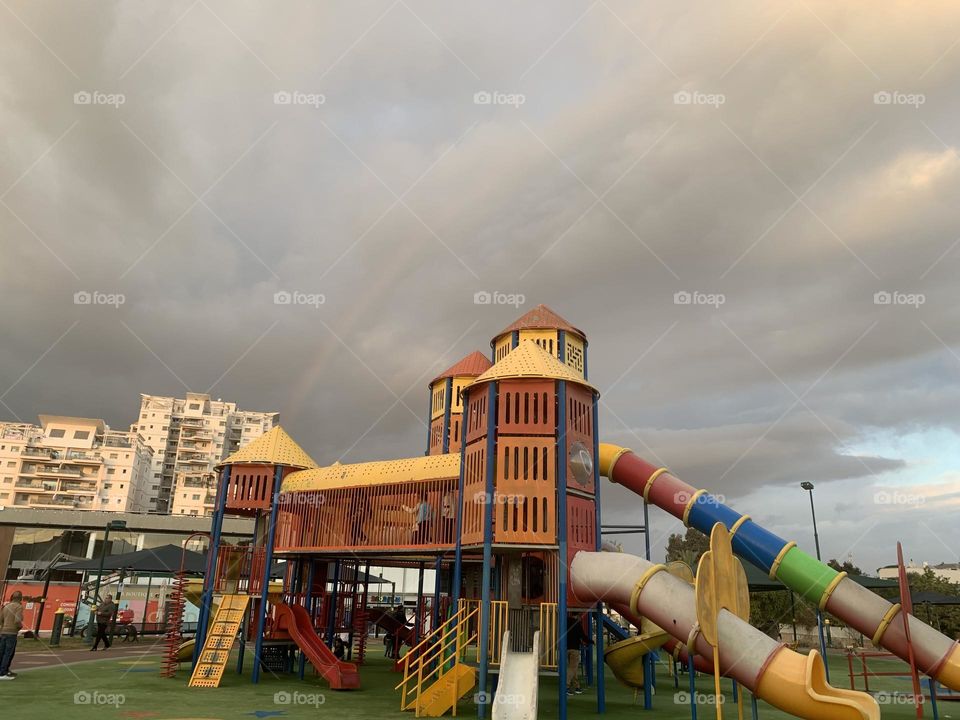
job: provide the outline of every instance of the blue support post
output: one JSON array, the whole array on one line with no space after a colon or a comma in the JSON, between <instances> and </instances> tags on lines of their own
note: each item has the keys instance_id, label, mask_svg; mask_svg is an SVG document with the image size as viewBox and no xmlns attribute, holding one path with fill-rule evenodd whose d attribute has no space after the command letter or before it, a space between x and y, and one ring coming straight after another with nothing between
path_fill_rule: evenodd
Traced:
<instances>
[{"instance_id":1,"label":"blue support post","mask_svg":"<svg viewBox=\"0 0 960 720\"><path fill-rule=\"evenodd\" d=\"M758 708L757 699L755 695L751 692L751 710L752 720L759 720Z\"/></svg>"},{"instance_id":2,"label":"blue support post","mask_svg":"<svg viewBox=\"0 0 960 720\"><path fill-rule=\"evenodd\" d=\"M487 705L491 704L487 694L489 663L489 645L491 598L491 580L493 529L494 482L496 454L496 423L497 415L496 406L497 392L496 383L490 382L488 389L485 483L484 526L484 536L480 618L480 634L479 643L480 647L478 687L477 718L485 718Z\"/></svg>"},{"instance_id":3,"label":"blue support post","mask_svg":"<svg viewBox=\"0 0 960 720\"><path fill-rule=\"evenodd\" d=\"M308 564L307 581L307 585L305 593L305 600L304 604L312 620L313 616L312 601L312 595L315 567L315 560L311 557ZM306 659L305 654L301 651L299 660L298 675L300 680L304 679Z\"/></svg>"},{"instance_id":4,"label":"blue support post","mask_svg":"<svg viewBox=\"0 0 960 720\"><path fill-rule=\"evenodd\" d=\"M246 646L246 639L248 635L249 621L249 607L245 610L243 619L241 623L240 632L238 654L236 671L238 675L242 674L244 662Z\"/></svg>"},{"instance_id":5,"label":"blue support post","mask_svg":"<svg viewBox=\"0 0 960 720\"><path fill-rule=\"evenodd\" d=\"M431 385L429 395L427 419L426 426L427 424L427 438L426 449L423 455L428 455L430 454L433 414L433 389Z\"/></svg>"},{"instance_id":6,"label":"blue support post","mask_svg":"<svg viewBox=\"0 0 960 720\"><path fill-rule=\"evenodd\" d=\"M435 570L434 595L431 622L431 632L438 628L440 620L439 607L441 599L441 594L442 590L441 585L442 556L438 555L435 560L434 572Z\"/></svg>"},{"instance_id":7,"label":"blue support post","mask_svg":"<svg viewBox=\"0 0 960 720\"><path fill-rule=\"evenodd\" d=\"M598 396L594 393L592 412L594 475L596 547L598 552L602 549L601 523L601 483L599 465ZM604 653L604 637L602 628L603 604L598 602L596 609L596 638L595 642L596 652L597 684L597 713L605 713L605 676Z\"/></svg>"},{"instance_id":8,"label":"blue support post","mask_svg":"<svg viewBox=\"0 0 960 720\"><path fill-rule=\"evenodd\" d=\"M443 425L442 444L442 452L445 454L449 452L450 444L450 424L452 404L453 378L446 378L445 391L445 401Z\"/></svg>"},{"instance_id":9,"label":"blue support post","mask_svg":"<svg viewBox=\"0 0 960 720\"><path fill-rule=\"evenodd\" d=\"M645 559L650 561L651 557L649 522L649 506L645 499L643 503L644 531L645 549Z\"/></svg>"},{"instance_id":10,"label":"blue support post","mask_svg":"<svg viewBox=\"0 0 960 720\"><path fill-rule=\"evenodd\" d=\"M565 364L565 341L566 331L561 329L562 330L558 330L557 347L557 357L560 362Z\"/></svg>"},{"instance_id":11,"label":"blue support post","mask_svg":"<svg viewBox=\"0 0 960 720\"><path fill-rule=\"evenodd\" d=\"M461 459L458 482L457 507L455 518L455 558L452 576L451 601L453 614L459 611L458 607L462 582L462 545L461 541L463 508L465 503L464 492L464 477L465 465L467 429L469 418L470 409L467 403L468 390L462 399L463 414L461 422Z\"/></svg>"},{"instance_id":12,"label":"blue support post","mask_svg":"<svg viewBox=\"0 0 960 720\"><path fill-rule=\"evenodd\" d=\"M652 653L648 653L643 656L642 662L644 671L643 685L644 707L645 710L651 710L653 706L653 672Z\"/></svg>"},{"instance_id":13,"label":"blue support post","mask_svg":"<svg viewBox=\"0 0 960 720\"><path fill-rule=\"evenodd\" d=\"M561 380L557 382L557 451L556 465L557 469L558 551L559 584L558 595L558 658L559 720L567 720L567 695L566 691L567 659L567 588L568 560L566 472L567 465L565 452L566 444L566 382Z\"/></svg>"},{"instance_id":14,"label":"blue support post","mask_svg":"<svg viewBox=\"0 0 960 720\"><path fill-rule=\"evenodd\" d=\"M421 618L423 610L423 591L424 583L425 563L421 561L418 568L418 581L417 602L415 610L415 645L419 644L421 637Z\"/></svg>"},{"instance_id":15,"label":"blue support post","mask_svg":"<svg viewBox=\"0 0 960 720\"><path fill-rule=\"evenodd\" d=\"M583 374L585 380L589 380L588 373L588 343L586 339L583 339ZM594 427L597 428L596 424Z\"/></svg>"},{"instance_id":16,"label":"blue support post","mask_svg":"<svg viewBox=\"0 0 960 720\"><path fill-rule=\"evenodd\" d=\"M594 678L593 655L589 648L581 648L581 659L583 663L587 687L592 687L594 683ZM588 637L592 637L592 627L593 623L590 623L588 618Z\"/></svg>"},{"instance_id":17,"label":"blue support post","mask_svg":"<svg viewBox=\"0 0 960 720\"><path fill-rule=\"evenodd\" d=\"M332 646L336 625L337 608L341 566L341 559L336 559L334 565L334 574L331 592L329 596L329 602L328 623L326 635L326 642L328 646Z\"/></svg>"},{"instance_id":18,"label":"blue support post","mask_svg":"<svg viewBox=\"0 0 960 720\"><path fill-rule=\"evenodd\" d=\"M689 686L689 697L691 712L691 720L697 720L697 708L696 697L697 693L695 681L696 676L696 672L694 660L694 653L688 649L688 664Z\"/></svg>"},{"instance_id":19,"label":"blue support post","mask_svg":"<svg viewBox=\"0 0 960 720\"><path fill-rule=\"evenodd\" d=\"M511 337L511 349L516 349L519 344L519 330L513 330Z\"/></svg>"},{"instance_id":20,"label":"blue support post","mask_svg":"<svg viewBox=\"0 0 960 720\"><path fill-rule=\"evenodd\" d=\"M279 503L278 497L282 479L282 466L275 466L274 481L271 493L271 508L265 538L265 552L261 598L258 614L257 630L255 639L254 662L252 673L252 680L254 684L259 682L262 653L263 639L268 602L269 584L273 553L275 529Z\"/></svg>"},{"instance_id":21,"label":"blue support post","mask_svg":"<svg viewBox=\"0 0 960 720\"><path fill-rule=\"evenodd\" d=\"M936 686L937 682L935 678L931 677L928 677L928 683L931 703L933 720L939 720L939 714L938 710Z\"/></svg>"},{"instance_id":22,"label":"blue support post","mask_svg":"<svg viewBox=\"0 0 960 720\"><path fill-rule=\"evenodd\" d=\"M208 566L204 581L201 603L199 610L192 665L195 667L205 641L211 612L212 599L214 592L220 543L224 516L227 487L230 481L231 467L227 466L221 470L221 477L217 492L215 507L211 522L211 531Z\"/></svg>"},{"instance_id":23,"label":"blue support post","mask_svg":"<svg viewBox=\"0 0 960 720\"><path fill-rule=\"evenodd\" d=\"M827 683L830 684L830 676L826 642L824 632L823 612L818 608L816 612L816 617L818 630L820 650L823 661L824 670Z\"/></svg>"}]
</instances>

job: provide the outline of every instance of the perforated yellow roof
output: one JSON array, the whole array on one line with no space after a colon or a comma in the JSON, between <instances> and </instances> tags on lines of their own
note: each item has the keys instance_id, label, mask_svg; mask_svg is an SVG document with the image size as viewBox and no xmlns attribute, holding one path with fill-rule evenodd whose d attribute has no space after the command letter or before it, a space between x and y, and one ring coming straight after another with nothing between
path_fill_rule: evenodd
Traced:
<instances>
[{"instance_id":1,"label":"perforated yellow roof","mask_svg":"<svg viewBox=\"0 0 960 720\"><path fill-rule=\"evenodd\" d=\"M593 386L586 382L570 368L539 346L535 341L527 339L520 342L518 346L491 368L478 377L470 386L494 380L517 378L543 378L570 381L594 390Z\"/></svg>"},{"instance_id":2,"label":"perforated yellow roof","mask_svg":"<svg viewBox=\"0 0 960 720\"><path fill-rule=\"evenodd\" d=\"M446 479L459 477L460 461L460 453L449 453L429 456L350 464L335 464L330 466L304 470L289 474L283 481L281 492L328 490L340 488Z\"/></svg>"},{"instance_id":3,"label":"perforated yellow roof","mask_svg":"<svg viewBox=\"0 0 960 720\"><path fill-rule=\"evenodd\" d=\"M221 462L220 466L231 464L259 464L280 465L298 468L316 468L317 464L309 456L280 426L276 426L260 437L237 451Z\"/></svg>"}]
</instances>

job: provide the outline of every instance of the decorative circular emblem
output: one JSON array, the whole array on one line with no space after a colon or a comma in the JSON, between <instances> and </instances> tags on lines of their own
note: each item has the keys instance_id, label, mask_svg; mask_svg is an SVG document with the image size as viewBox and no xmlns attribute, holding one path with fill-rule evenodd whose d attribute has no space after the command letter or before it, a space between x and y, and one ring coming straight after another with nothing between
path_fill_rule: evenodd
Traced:
<instances>
[{"instance_id":1,"label":"decorative circular emblem","mask_svg":"<svg viewBox=\"0 0 960 720\"><path fill-rule=\"evenodd\" d=\"M587 486L592 482L594 474L594 465L592 455L590 451L583 443L578 441L571 445L569 453L569 465L573 474L575 481L582 486Z\"/></svg>"}]
</instances>

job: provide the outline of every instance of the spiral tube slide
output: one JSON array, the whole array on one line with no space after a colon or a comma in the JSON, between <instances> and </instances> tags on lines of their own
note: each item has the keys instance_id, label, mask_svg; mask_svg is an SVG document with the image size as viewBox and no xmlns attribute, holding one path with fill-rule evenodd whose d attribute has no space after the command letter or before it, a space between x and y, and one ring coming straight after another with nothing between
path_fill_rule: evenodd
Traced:
<instances>
[{"instance_id":1,"label":"spiral tube slide","mask_svg":"<svg viewBox=\"0 0 960 720\"><path fill-rule=\"evenodd\" d=\"M600 472L610 480L635 492L691 527L709 535L715 523L722 522L731 533L734 553L768 572L770 576L871 639L877 645L908 661L908 641L899 604L892 604L799 549L794 542L787 542L764 529L750 518L731 509L704 490L697 490L669 473L666 468L659 468L644 461L627 448L600 443ZM911 615L907 619L917 668L949 688L960 691L960 645Z\"/></svg>"},{"instance_id":2,"label":"spiral tube slide","mask_svg":"<svg viewBox=\"0 0 960 720\"><path fill-rule=\"evenodd\" d=\"M779 709L808 720L880 720L880 711L877 703L869 694L834 688L826 683L823 662L816 650L806 657L791 650L724 609L718 616L719 666L722 673L737 680L740 684ZM697 613L693 586L668 573L664 565L655 565L643 559L623 553L581 552L574 557L570 571L573 590L579 599L586 602L601 601L628 608L630 613L648 618L682 642L692 642L696 653L712 664L713 648L697 631Z\"/></svg>"}]
</instances>

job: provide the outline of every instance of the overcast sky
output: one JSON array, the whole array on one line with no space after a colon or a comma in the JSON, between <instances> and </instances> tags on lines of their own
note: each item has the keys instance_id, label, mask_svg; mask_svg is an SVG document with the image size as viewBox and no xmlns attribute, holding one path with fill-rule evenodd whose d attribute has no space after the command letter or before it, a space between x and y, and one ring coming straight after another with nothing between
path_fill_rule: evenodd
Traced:
<instances>
[{"instance_id":1,"label":"overcast sky","mask_svg":"<svg viewBox=\"0 0 960 720\"><path fill-rule=\"evenodd\" d=\"M601 435L667 465L695 486L711 488L758 521L812 551L809 509L800 481L815 482L823 554L874 568L893 561L897 538L916 561L958 561L960 489L960 313L958 309L960 157L960 7L952 2L641 3L627 2L232 2L76 3L5 0L0 5L0 298L0 418L34 421L39 412L96 416L123 428L136 418L139 395L206 391L252 410L279 410L283 425L321 464L421 454L426 442L427 381L539 302L549 305L588 334L590 379L602 390ZM639 522L637 498L607 487L605 520ZM678 524L653 511L655 555ZM523 305L473 303L482 291L523 295Z\"/></svg>"}]
</instances>

